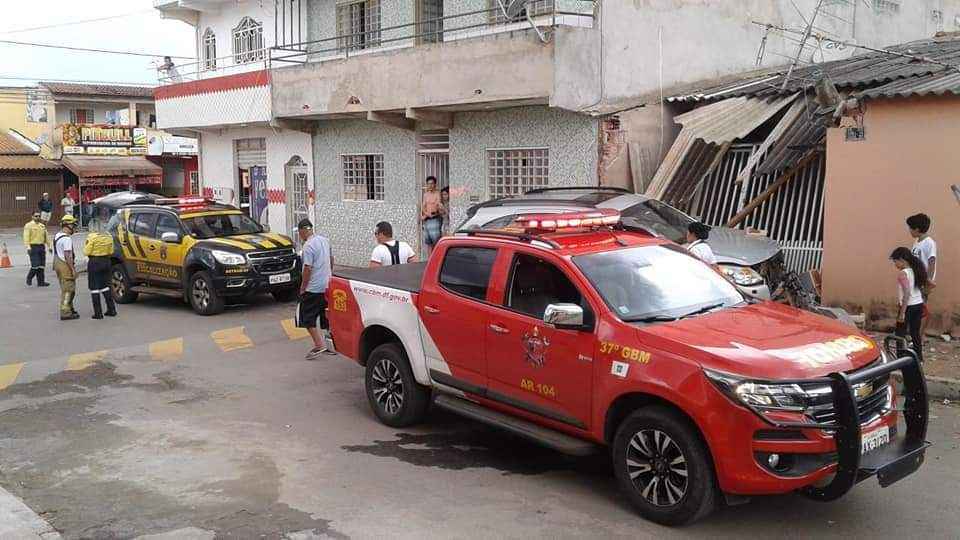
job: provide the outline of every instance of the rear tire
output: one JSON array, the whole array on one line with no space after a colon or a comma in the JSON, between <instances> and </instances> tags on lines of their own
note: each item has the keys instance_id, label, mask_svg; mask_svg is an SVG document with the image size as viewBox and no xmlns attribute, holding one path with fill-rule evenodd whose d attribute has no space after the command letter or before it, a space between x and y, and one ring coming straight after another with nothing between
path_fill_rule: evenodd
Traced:
<instances>
[{"instance_id":1,"label":"rear tire","mask_svg":"<svg viewBox=\"0 0 960 540\"><path fill-rule=\"evenodd\" d=\"M188 294L191 306L196 313L203 316L208 316L220 313L224 310L225 304L224 299L218 295L213 285L213 281L208 272L204 271L194 273L190 278Z\"/></svg>"},{"instance_id":2,"label":"rear tire","mask_svg":"<svg viewBox=\"0 0 960 540\"><path fill-rule=\"evenodd\" d=\"M135 302L139 296L137 292L132 291L132 283L123 263L117 263L112 266L111 273L111 281L110 285L112 294L116 302L120 304L127 304Z\"/></svg>"},{"instance_id":3,"label":"rear tire","mask_svg":"<svg viewBox=\"0 0 960 540\"><path fill-rule=\"evenodd\" d=\"M368 401L373 411L380 421L386 425L397 428L406 427L420 422L424 417L430 402L430 389L417 383L405 353L400 345L395 343L387 343L379 346L371 353L366 362L365 385Z\"/></svg>"},{"instance_id":4,"label":"rear tire","mask_svg":"<svg viewBox=\"0 0 960 540\"><path fill-rule=\"evenodd\" d=\"M274 298L277 302L283 303L287 303L292 301L297 298L298 294L298 290L293 288L284 289L276 290L271 293Z\"/></svg>"},{"instance_id":5,"label":"rear tire","mask_svg":"<svg viewBox=\"0 0 960 540\"><path fill-rule=\"evenodd\" d=\"M663 406L652 406L639 409L626 418L618 428L613 446L613 465L618 484L634 508L646 519L664 525L673 526L689 524L710 514L715 508L720 498L715 478L714 466L708 450L697 429L691 422L675 411Z\"/></svg>"}]
</instances>

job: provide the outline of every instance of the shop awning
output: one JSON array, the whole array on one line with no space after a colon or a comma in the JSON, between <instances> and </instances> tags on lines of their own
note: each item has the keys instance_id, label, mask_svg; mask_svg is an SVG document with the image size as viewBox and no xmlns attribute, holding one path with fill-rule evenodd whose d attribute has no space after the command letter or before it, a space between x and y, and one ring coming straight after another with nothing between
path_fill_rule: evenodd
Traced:
<instances>
[{"instance_id":1,"label":"shop awning","mask_svg":"<svg viewBox=\"0 0 960 540\"><path fill-rule=\"evenodd\" d=\"M68 156L63 157L63 165L83 180L85 178L127 177L127 179L119 178L120 183L142 183L130 177L155 177L162 178L162 168L141 156L127 157L85 156Z\"/></svg>"}]
</instances>

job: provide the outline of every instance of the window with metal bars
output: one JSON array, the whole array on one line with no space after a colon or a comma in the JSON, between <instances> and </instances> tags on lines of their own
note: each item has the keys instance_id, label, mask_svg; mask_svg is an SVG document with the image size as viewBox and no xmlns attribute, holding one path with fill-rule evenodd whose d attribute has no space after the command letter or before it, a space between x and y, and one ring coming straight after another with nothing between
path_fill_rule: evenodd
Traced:
<instances>
[{"instance_id":1,"label":"window with metal bars","mask_svg":"<svg viewBox=\"0 0 960 540\"><path fill-rule=\"evenodd\" d=\"M264 60L265 56L263 37L263 28L261 23L249 17L244 17L241 21L238 26L233 29L233 47L234 63L241 64Z\"/></svg>"},{"instance_id":2,"label":"window with metal bars","mask_svg":"<svg viewBox=\"0 0 960 540\"><path fill-rule=\"evenodd\" d=\"M418 33L420 34L419 43L438 43L443 41L443 0L419 0L417 13L418 21Z\"/></svg>"},{"instance_id":3,"label":"window with metal bars","mask_svg":"<svg viewBox=\"0 0 960 540\"><path fill-rule=\"evenodd\" d=\"M200 194L200 188L199 175L198 171L190 171L189 176L189 187L190 191L189 194L194 195Z\"/></svg>"},{"instance_id":4,"label":"window with metal bars","mask_svg":"<svg viewBox=\"0 0 960 540\"><path fill-rule=\"evenodd\" d=\"M500 149L487 151L489 197L493 199L519 196L533 189L547 187L549 183L549 150L545 148L533 148L531 149Z\"/></svg>"},{"instance_id":5,"label":"window with metal bars","mask_svg":"<svg viewBox=\"0 0 960 540\"><path fill-rule=\"evenodd\" d=\"M71 124L91 124L95 123L94 113L93 109L71 109L70 114Z\"/></svg>"},{"instance_id":6,"label":"window with metal bars","mask_svg":"<svg viewBox=\"0 0 960 540\"><path fill-rule=\"evenodd\" d=\"M900 14L900 0L873 0L873 7L875 12L879 14Z\"/></svg>"},{"instance_id":7,"label":"window with metal bars","mask_svg":"<svg viewBox=\"0 0 960 540\"><path fill-rule=\"evenodd\" d=\"M344 186L343 199L349 201L384 201L384 162L382 154L363 154L361 155L343 155L343 178Z\"/></svg>"},{"instance_id":8,"label":"window with metal bars","mask_svg":"<svg viewBox=\"0 0 960 540\"><path fill-rule=\"evenodd\" d=\"M339 49L345 51L366 49L379 46L381 37L381 16L379 0L363 0L350 3L337 5L336 10L338 45Z\"/></svg>"},{"instance_id":9,"label":"window with metal bars","mask_svg":"<svg viewBox=\"0 0 960 540\"><path fill-rule=\"evenodd\" d=\"M207 28L204 32L202 38L202 48L203 68L206 70L215 70L217 66L216 45L216 37L212 28Z\"/></svg>"},{"instance_id":10,"label":"window with metal bars","mask_svg":"<svg viewBox=\"0 0 960 540\"><path fill-rule=\"evenodd\" d=\"M517 22L526 20L528 12L531 17L549 14L553 12L555 5L555 0L535 0L529 1L525 7L513 19L508 19L504 13L500 0L488 0L488 7L491 11L491 18L492 22L500 24L500 23ZM504 5L510 4L508 0L503 0Z\"/></svg>"}]
</instances>

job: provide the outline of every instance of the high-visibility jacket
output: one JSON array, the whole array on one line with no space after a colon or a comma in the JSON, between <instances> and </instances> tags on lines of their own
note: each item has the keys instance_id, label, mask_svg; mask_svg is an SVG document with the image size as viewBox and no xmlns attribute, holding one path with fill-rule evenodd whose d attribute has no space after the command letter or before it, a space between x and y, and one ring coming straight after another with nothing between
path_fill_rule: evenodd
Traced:
<instances>
[{"instance_id":1,"label":"high-visibility jacket","mask_svg":"<svg viewBox=\"0 0 960 540\"><path fill-rule=\"evenodd\" d=\"M111 256L114 252L114 244L112 236L104 233L90 233L86 238L83 250L84 254L89 257L96 256Z\"/></svg>"},{"instance_id":2,"label":"high-visibility jacket","mask_svg":"<svg viewBox=\"0 0 960 540\"><path fill-rule=\"evenodd\" d=\"M45 225L31 220L24 226L23 235L23 240L26 247L28 248L32 245L44 245L50 248L51 244Z\"/></svg>"}]
</instances>

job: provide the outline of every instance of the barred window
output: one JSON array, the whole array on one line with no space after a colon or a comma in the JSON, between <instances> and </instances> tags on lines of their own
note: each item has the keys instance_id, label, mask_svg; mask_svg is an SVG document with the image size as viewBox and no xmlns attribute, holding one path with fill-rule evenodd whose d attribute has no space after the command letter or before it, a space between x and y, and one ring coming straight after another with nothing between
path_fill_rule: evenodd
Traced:
<instances>
[{"instance_id":1,"label":"barred window","mask_svg":"<svg viewBox=\"0 0 960 540\"><path fill-rule=\"evenodd\" d=\"M879 14L881 13L890 14L899 14L900 10L900 0L873 0L873 7L875 12Z\"/></svg>"},{"instance_id":2,"label":"barred window","mask_svg":"<svg viewBox=\"0 0 960 540\"><path fill-rule=\"evenodd\" d=\"M215 70L217 66L216 43L216 39L214 31L210 28L207 28L204 32L202 39L202 48L203 68L206 70Z\"/></svg>"},{"instance_id":3,"label":"barred window","mask_svg":"<svg viewBox=\"0 0 960 540\"><path fill-rule=\"evenodd\" d=\"M487 150L489 196L494 199L498 198L519 196L533 189L547 187L549 183L549 150L545 148L533 149L511 149Z\"/></svg>"},{"instance_id":4,"label":"barred window","mask_svg":"<svg viewBox=\"0 0 960 540\"><path fill-rule=\"evenodd\" d=\"M420 43L438 43L443 41L443 19L444 13L443 4L443 0L420 0L417 5L418 6L417 17L419 25L418 29Z\"/></svg>"},{"instance_id":5,"label":"barred window","mask_svg":"<svg viewBox=\"0 0 960 540\"><path fill-rule=\"evenodd\" d=\"M94 113L93 109L71 109L70 112L71 124L91 124L95 123Z\"/></svg>"},{"instance_id":6,"label":"barred window","mask_svg":"<svg viewBox=\"0 0 960 540\"><path fill-rule=\"evenodd\" d=\"M381 17L380 4L379 0L363 0L354 2L337 5L336 10L338 45L340 50L361 50L375 47L380 44Z\"/></svg>"},{"instance_id":7,"label":"barred window","mask_svg":"<svg viewBox=\"0 0 960 540\"><path fill-rule=\"evenodd\" d=\"M489 0L487 8L491 10L491 20L495 23L500 23L517 22L526 20L527 12L532 17L549 14L553 12L555 4L555 0L532 0L528 2L526 7L522 8L516 17L508 20L498 0ZM504 2L505 5L510 2Z\"/></svg>"},{"instance_id":8,"label":"barred window","mask_svg":"<svg viewBox=\"0 0 960 540\"><path fill-rule=\"evenodd\" d=\"M263 37L263 29L262 24L249 17L244 17L241 21L238 26L233 29L233 52L235 65L264 60L265 56Z\"/></svg>"},{"instance_id":9,"label":"barred window","mask_svg":"<svg viewBox=\"0 0 960 540\"><path fill-rule=\"evenodd\" d=\"M384 167L382 154L366 154L364 155L343 155L343 178L344 186L343 199L349 201L384 201Z\"/></svg>"}]
</instances>

